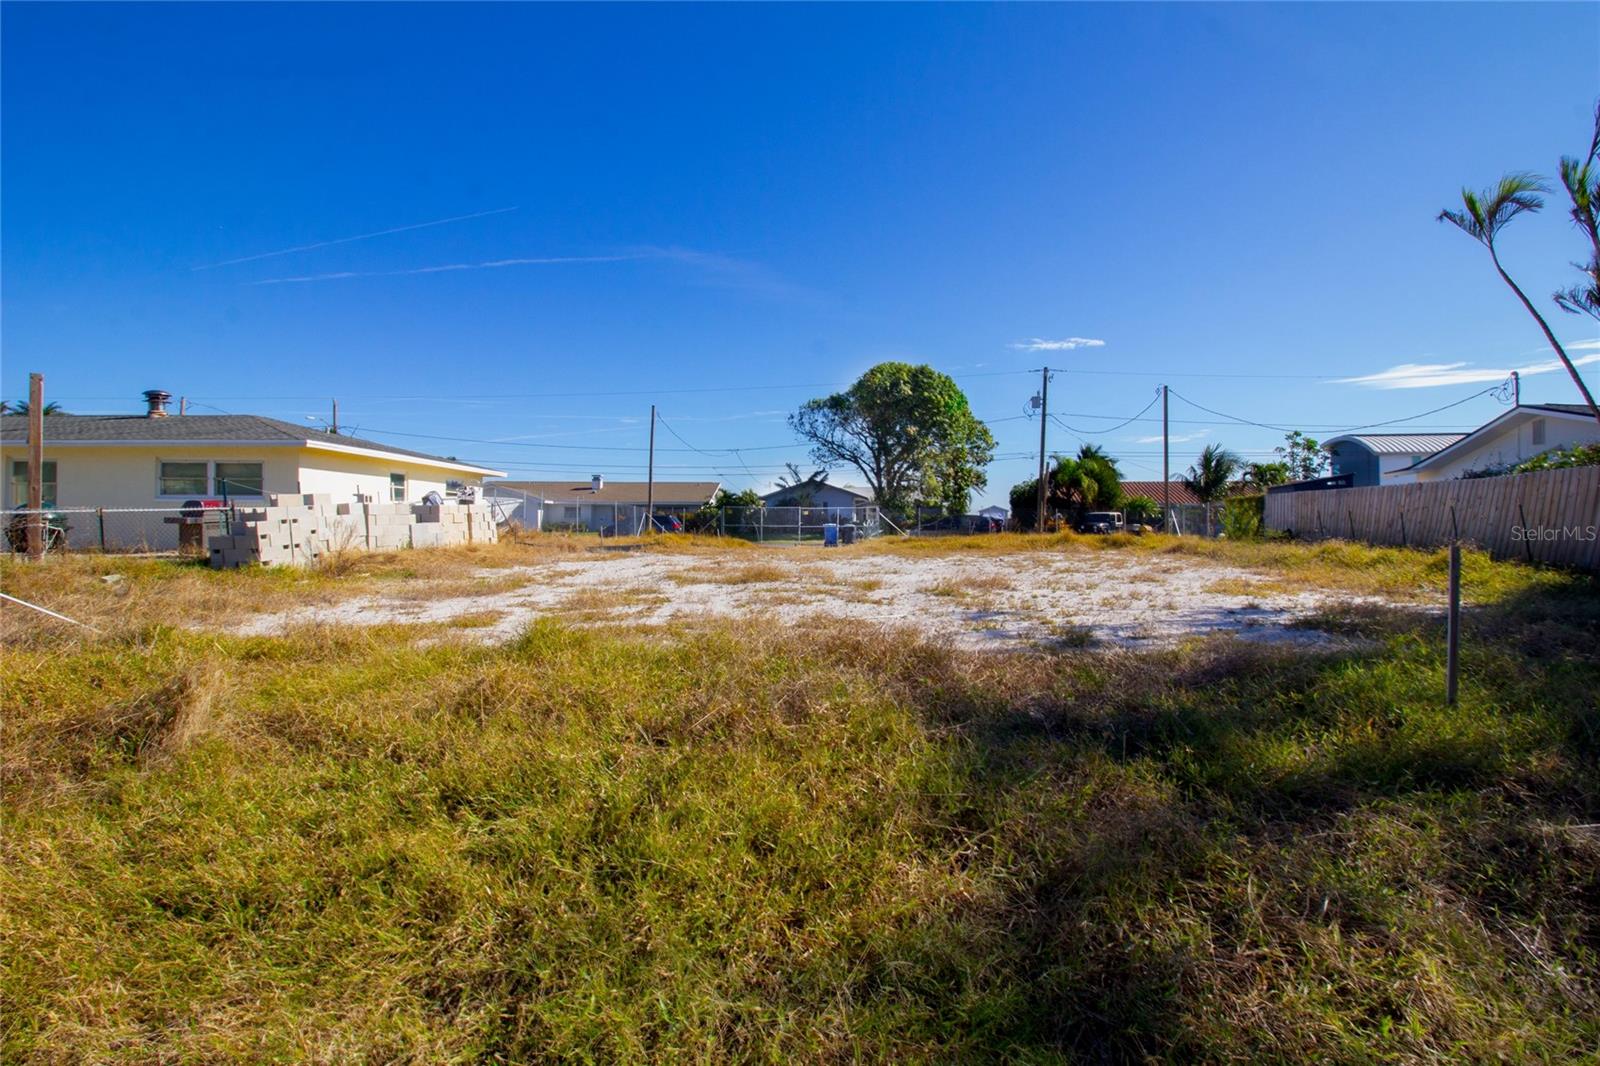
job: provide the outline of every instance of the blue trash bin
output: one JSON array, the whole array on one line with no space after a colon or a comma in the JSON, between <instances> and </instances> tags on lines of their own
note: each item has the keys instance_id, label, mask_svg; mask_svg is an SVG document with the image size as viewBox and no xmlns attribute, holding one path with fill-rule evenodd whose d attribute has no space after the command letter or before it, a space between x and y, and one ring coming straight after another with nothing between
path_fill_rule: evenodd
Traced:
<instances>
[{"instance_id":1,"label":"blue trash bin","mask_svg":"<svg viewBox=\"0 0 1600 1066\"><path fill-rule=\"evenodd\" d=\"M826 523L822 525L823 535L823 545L826 547L833 547L838 545L839 541L839 525L836 523Z\"/></svg>"}]
</instances>

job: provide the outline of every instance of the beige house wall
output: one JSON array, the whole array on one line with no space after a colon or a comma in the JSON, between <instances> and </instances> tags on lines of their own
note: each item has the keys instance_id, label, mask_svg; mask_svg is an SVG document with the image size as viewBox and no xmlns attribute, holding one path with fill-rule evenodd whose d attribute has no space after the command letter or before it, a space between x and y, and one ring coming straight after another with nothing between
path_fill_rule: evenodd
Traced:
<instances>
[{"instance_id":1,"label":"beige house wall","mask_svg":"<svg viewBox=\"0 0 1600 1066\"><path fill-rule=\"evenodd\" d=\"M145 447L52 445L46 441L44 459L57 463L57 507L160 508L178 507L186 497L162 497L159 491L159 469L163 461L262 462L265 492L297 492L299 448L291 447L247 447L156 445ZM26 506L26 499L12 499L11 463L27 457L25 445L6 445L0 452L4 465L5 507Z\"/></svg>"}]
</instances>

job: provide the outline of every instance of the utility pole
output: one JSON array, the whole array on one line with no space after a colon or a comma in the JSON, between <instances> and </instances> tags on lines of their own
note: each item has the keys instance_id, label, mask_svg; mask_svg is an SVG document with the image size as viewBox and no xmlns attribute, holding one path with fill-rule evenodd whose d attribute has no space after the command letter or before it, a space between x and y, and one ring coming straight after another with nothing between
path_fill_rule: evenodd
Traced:
<instances>
[{"instance_id":1,"label":"utility pole","mask_svg":"<svg viewBox=\"0 0 1600 1066\"><path fill-rule=\"evenodd\" d=\"M179 409L179 417L186 416L187 401L186 396L180 396Z\"/></svg>"},{"instance_id":2,"label":"utility pole","mask_svg":"<svg viewBox=\"0 0 1600 1066\"><path fill-rule=\"evenodd\" d=\"M43 375L38 373L29 373L27 506L30 512L26 525L26 549L29 559L39 559L44 551L44 526L42 484L43 450Z\"/></svg>"},{"instance_id":3,"label":"utility pole","mask_svg":"<svg viewBox=\"0 0 1600 1066\"><path fill-rule=\"evenodd\" d=\"M332 404L330 431L333 435L339 434L338 406L338 401L334 397L331 402Z\"/></svg>"},{"instance_id":4,"label":"utility pole","mask_svg":"<svg viewBox=\"0 0 1600 1066\"><path fill-rule=\"evenodd\" d=\"M1049 369L1046 365L1042 370L1042 381L1040 397L1040 432L1036 526L1037 531L1041 533L1045 531L1047 494L1046 475L1046 434L1048 415L1048 383L1050 375Z\"/></svg>"},{"instance_id":5,"label":"utility pole","mask_svg":"<svg viewBox=\"0 0 1600 1066\"><path fill-rule=\"evenodd\" d=\"M1518 371L1512 369L1510 376L1512 389L1513 407L1520 407L1520 375Z\"/></svg>"},{"instance_id":6,"label":"utility pole","mask_svg":"<svg viewBox=\"0 0 1600 1066\"><path fill-rule=\"evenodd\" d=\"M1162 533L1170 533L1170 491L1168 405L1168 385L1162 384L1163 461L1163 500Z\"/></svg>"},{"instance_id":7,"label":"utility pole","mask_svg":"<svg viewBox=\"0 0 1600 1066\"><path fill-rule=\"evenodd\" d=\"M653 507L653 470L654 444L656 417L656 405L651 405L647 475L647 501L646 528L653 530L654 526Z\"/></svg>"}]
</instances>

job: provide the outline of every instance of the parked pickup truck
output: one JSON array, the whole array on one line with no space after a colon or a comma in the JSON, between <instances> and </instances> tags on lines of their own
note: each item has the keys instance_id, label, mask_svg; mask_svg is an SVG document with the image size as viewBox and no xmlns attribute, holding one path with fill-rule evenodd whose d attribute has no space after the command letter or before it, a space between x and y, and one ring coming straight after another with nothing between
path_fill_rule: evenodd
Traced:
<instances>
[{"instance_id":1,"label":"parked pickup truck","mask_svg":"<svg viewBox=\"0 0 1600 1066\"><path fill-rule=\"evenodd\" d=\"M1124 518L1122 512L1106 511L1086 513L1078 526L1078 532L1092 534L1109 534L1124 531Z\"/></svg>"}]
</instances>

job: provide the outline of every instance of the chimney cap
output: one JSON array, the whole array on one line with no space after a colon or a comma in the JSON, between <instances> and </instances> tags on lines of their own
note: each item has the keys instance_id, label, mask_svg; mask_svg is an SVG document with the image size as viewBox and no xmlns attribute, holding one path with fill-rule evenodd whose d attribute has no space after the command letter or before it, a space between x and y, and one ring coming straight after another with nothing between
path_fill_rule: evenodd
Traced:
<instances>
[{"instance_id":1,"label":"chimney cap","mask_svg":"<svg viewBox=\"0 0 1600 1066\"><path fill-rule=\"evenodd\" d=\"M147 417L166 417L167 413L165 409L166 405L171 399L171 393L158 389L152 389L143 391L143 396L147 404Z\"/></svg>"}]
</instances>

